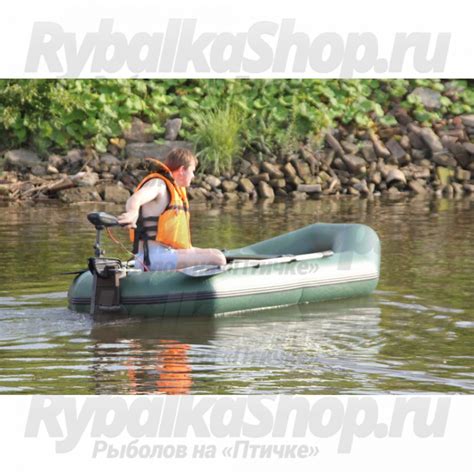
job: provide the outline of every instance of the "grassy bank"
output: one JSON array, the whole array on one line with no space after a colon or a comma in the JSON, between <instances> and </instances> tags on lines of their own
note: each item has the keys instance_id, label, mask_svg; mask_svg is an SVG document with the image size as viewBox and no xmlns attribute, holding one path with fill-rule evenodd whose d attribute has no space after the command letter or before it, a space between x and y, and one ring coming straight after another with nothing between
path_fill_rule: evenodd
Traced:
<instances>
[{"instance_id":1,"label":"grassy bank","mask_svg":"<svg viewBox=\"0 0 474 474\"><path fill-rule=\"evenodd\" d=\"M444 119L474 112L474 85L472 81L414 80L395 79L391 80L213 80L37 80L0 80L0 146L3 150L25 147L45 155L52 152L63 153L74 147L92 147L104 153L112 139L119 137L135 116L151 124L155 140L163 139L165 120L178 117L183 120L179 138L193 142L206 158L203 164L209 173L231 169L235 161L249 152L280 156L290 153L302 143L319 145L328 129L340 127L368 130L397 124L396 113L402 110L421 125L431 125ZM432 96L430 104L417 93L421 88Z\"/></svg>"}]
</instances>

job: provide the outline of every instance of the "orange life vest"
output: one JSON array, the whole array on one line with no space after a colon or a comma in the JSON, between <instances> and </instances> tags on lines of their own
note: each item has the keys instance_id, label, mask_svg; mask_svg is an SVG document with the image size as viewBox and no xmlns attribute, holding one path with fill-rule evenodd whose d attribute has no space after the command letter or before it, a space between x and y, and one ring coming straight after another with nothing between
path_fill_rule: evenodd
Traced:
<instances>
[{"instance_id":1,"label":"orange life vest","mask_svg":"<svg viewBox=\"0 0 474 474\"><path fill-rule=\"evenodd\" d=\"M170 170L164 164L160 163L159 164L163 171L149 174L141 181L135 190L135 193L142 188L144 184L153 179L161 179L166 185L169 195L170 200L168 205L161 215L157 216L153 216L143 217L140 208L140 214L137 223L137 229L131 229L130 233L130 237L134 245L133 253L138 253L138 243L140 240L144 241L145 253L145 263L149 264L147 256L147 241L153 240L167 246L178 249L183 249L192 248L189 222L190 220L189 205L185 188L177 186Z\"/></svg>"}]
</instances>

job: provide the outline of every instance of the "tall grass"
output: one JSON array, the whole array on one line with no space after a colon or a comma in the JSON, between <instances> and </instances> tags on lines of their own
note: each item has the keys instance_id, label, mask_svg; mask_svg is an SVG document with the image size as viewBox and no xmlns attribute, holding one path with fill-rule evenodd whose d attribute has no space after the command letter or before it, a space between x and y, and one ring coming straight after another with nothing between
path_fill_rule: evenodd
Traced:
<instances>
[{"instance_id":1,"label":"tall grass","mask_svg":"<svg viewBox=\"0 0 474 474\"><path fill-rule=\"evenodd\" d=\"M235 160L241 157L243 149L243 143L241 135L243 115L230 105L205 112L197 112L193 114L193 119L196 125L192 138L196 145L198 150L197 154L200 162L200 170L207 173L220 174L232 171Z\"/></svg>"}]
</instances>

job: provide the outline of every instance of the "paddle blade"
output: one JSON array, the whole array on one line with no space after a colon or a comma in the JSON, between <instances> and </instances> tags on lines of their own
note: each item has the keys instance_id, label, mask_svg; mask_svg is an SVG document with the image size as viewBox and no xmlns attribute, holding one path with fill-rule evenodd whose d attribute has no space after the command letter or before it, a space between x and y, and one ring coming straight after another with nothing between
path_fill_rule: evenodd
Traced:
<instances>
[{"instance_id":1,"label":"paddle blade","mask_svg":"<svg viewBox=\"0 0 474 474\"><path fill-rule=\"evenodd\" d=\"M194 265L196 266L187 267L179 270L179 272L191 277L207 277L215 275L222 273L226 270L225 267L216 265Z\"/></svg>"}]
</instances>

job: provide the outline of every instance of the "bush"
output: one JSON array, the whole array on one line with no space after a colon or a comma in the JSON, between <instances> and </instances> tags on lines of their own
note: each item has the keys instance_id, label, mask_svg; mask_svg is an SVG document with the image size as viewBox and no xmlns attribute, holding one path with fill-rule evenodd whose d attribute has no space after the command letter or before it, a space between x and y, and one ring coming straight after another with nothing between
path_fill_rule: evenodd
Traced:
<instances>
[{"instance_id":1,"label":"bush","mask_svg":"<svg viewBox=\"0 0 474 474\"><path fill-rule=\"evenodd\" d=\"M200 161L200 171L218 174L232 171L234 162L237 157L241 156L243 149L242 150L241 130L242 124L240 114L231 105L204 113L200 112L192 114L192 119L195 124L195 129L192 138L198 149L198 157Z\"/></svg>"}]
</instances>

